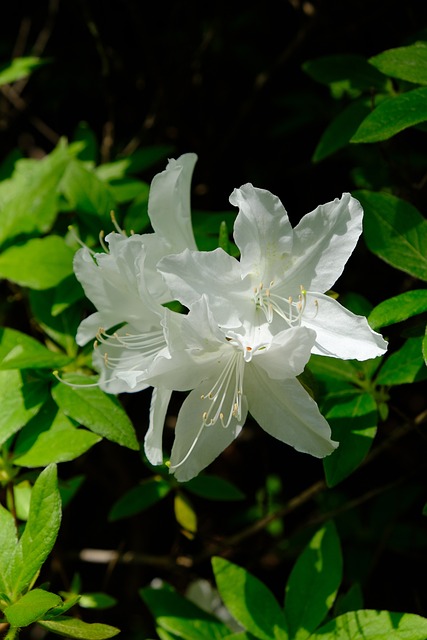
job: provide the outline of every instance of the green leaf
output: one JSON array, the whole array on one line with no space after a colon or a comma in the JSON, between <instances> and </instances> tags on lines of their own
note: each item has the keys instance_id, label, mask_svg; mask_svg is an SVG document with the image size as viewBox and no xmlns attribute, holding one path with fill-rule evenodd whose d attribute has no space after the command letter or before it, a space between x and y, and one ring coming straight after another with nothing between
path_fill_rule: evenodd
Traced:
<instances>
[{"instance_id":1,"label":"green leaf","mask_svg":"<svg viewBox=\"0 0 427 640\"><path fill-rule=\"evenodd\" d=\"M427 84L427 45L422 42L418 42L413 45L390 49L370 58L368 62L386 75L403 80L415 83L423 84Z\"/></svg>"},{"instance_id":2,"label":"green leaf","mask_svg":"<svg viewBox=\"0 0 427 640\"><path fill-rule=\"evenodd\" d=\"M344 614L327 623L311 636L309 640L417 640L425 640L427 636L427 619L415 614L368 610L352 611Z\"/></svg>"},{"instance_id":3,"label":"green leaf","mask_svg":"<svg viewBox=\"0 0 427 640\"><path fill-rule=\"evenodd\" d=\"M77 154L78 160L96 163L99 155L99 147L96 135L87 122L81 120L78 124L74 132L74 141L81 142L84 144L84 148Z\"/></svg>"},{"instance_id":4,"label":"green leaf","mask_svg":"<svg viewBox=\"0 0 427 640\"><path fill-rule=\"evenodd\" d=\"M116 180L109 183L109 189L116 203L123 203L128 202L138 197L143 198L148 196L149 188L148 184L135 178L130 178L129 177Z\"/></svg>"},{"instance_id":5,"label":"green leaf","mask_svg":"<svg viewBox=\"0 0 427 640\"><path fill-rule=\"evenodd\" d=\"M326 56L305 62L302 66L303 70L311 77L315 80L321 83L332 87L335 95L339 95L345 92L354 95L364 91L368 91L374 89L384 89L388 83L387 79L367 62L366 59L361 56L350 54L341 54L339 55Z\"/></svg>"},{"instance_id":6,"label":"green leaf","mask_svg":"<svg viewBox=\"0 0 427 640\"><path fill-rule=\"evenodd\" d=\"M53 235L43 238L34 238L24 244L11 247L5 250L0 257L0 277L20 285L39 290L48 289L56 286L66 277L73 273L72 265L74 252L60 236Z\"/></svg>"},{"instance_id":7,"label":"green leaf","mask_svg":"<svg viewBox=\"0 0 427 640\"><path fill-rule=\"evenodd\" d=\"M373 309L369 316L368 320L371 327L376 330L376 329L397 323L424 312L427 311L427 290L412 290L386 300L382 302Z\"/></svg>"},{"instance_id":8,"label":"green leaf","mask_svg":"<svg viewBox=\"0 0 427 640\"><path fill-rule=\"evenodd\" d=\"M426 364L427 367L427 325L426 328L425 334L422 340L422 352L425 364Z\"/></svg>"},{"instance_id":9,"label":"green leaf","mask_svg":"<svg viewBox=\"0 0 427 640\"><path fill-rule=\"evenodd\" d=\"M0 199L1 214L0 243L22 234L35 233L45 233L51 229L59 210L59 197L58 186L67 165L71 160L70 150L62 140L53 152L41 160L23 159L18 161L12 177L8 182L8 195L6 199ZM2 183L3 188L6 183Z\"/></svg>"},{"instance_id":10,"label":"green leaf","mask_svg":"<svg viewBox=\"0 0 427 640\"><path fill-rule=\"evenodd\" d=\"M146 509L164 498L171 491L171 484L160 476L155 476L144 481L139 485L134 487L124 494L113 506L109 514L109 520L113 521L132 516Z\"/></svg>"},{"instance_id":11,"label":"green leaf","mask_svg":"<svg viewBox=\"0 0 427 640\"><path fill-rule=\"evenodd\" d=\"M57 483L56 465L50 465L41 472L35 483L32 491L29 516L23 533L16 548L8 573L9 578L13 586L13 599L30 587L51 551L56 540L61 520L61 501Z\"/></svg>"},{"instance_id":12,"label":"green leaf","mask_svg":"<svg viewBox=\"0 0 427 640\"><path fill-rule=\"evenodd\" d=\"M218 234L221 224L225 222L228 229L232 229L237 214L233 212L221 212L199 211L192 211L193 231L199 250L206 251L215 250L218 246ZM231 242L229 242L229 253L232 255L238 255L237 247Z\"/></svg>"},{"instance_id":13,"label":"green leaf","mask_svg":"<svg viewBox=\"0 0 427 640\"><path fill-rule=\"evenodd\" d=\"M139 591L140 595L155 619L157 625L166 631L186 640L219 640L230 634L229 628L212 615L206 612L185 598L169 588L156 589L144 588Z\"/></svg>"},{"instance_id":14,"label":"green leaf","mask_svg":"<svg viewBox=\"0 0 427 640\"><path fill-rule=\"evenodd\" d=\"M0 370L21 369L42 369L46 368L51 369L64 366L70 362L70 358L64 354L56 353L44 347L41 343L27 335L13 329L7 328L0 328Z\"/></svg>"},{"instance_id":15,"label":"green leaf","mask_svg":"<svg viewBox=\"0 0 427 640\"><path fill-rule=\"evenodd\" d=\"M29 75L38 68L45 65L48 61L32 56L27 57L22 57L14 58L11 62L1 65L0 66L0 85L13 83Z\"/></svg>"},{"instance_id":16,"label":"green leaf","mask_svg":"<svg viewBox=\"0 0 427 640\"><path fill-rule=\"evenodd\" d=\"M174 501L174 509L175 517L179 525L187 532L191 534L195 533L197 530L197 516L191 503L188 497L180 493L176 493Z\"/></svg>"},{"instance_id":17,"label":"green leaf","mask_svg":"<svg viewBox=\"0 0 427 640\"><path fill-rule=\"evenodd\" d=\"M83 608L92 609L105 609L110 608L116 605L117 601L115 598L107 594L100 592L95 592L91 593L86 593L82 594L79 598L79 606Z\"/></svg>"},{"instance_id":18,"label":"green leaf","mask_svg":"<svg viewBox=\"0 0 427 640\"><path fill-rule=\"evenodd\" d=\"M370 112L370 105L367 99L360 99L350 103L340 114L333 119L324 131L317 145L312 158L313 162L319 162L347 145L361 123Z\"/></svg>"},{"instance_id":19,"label":"green leaf","mask_svg":"<svg viewBox=\"0 0 427 640\"><path fill-rule=\"evenodd\" d=\"M38 624L49 631L56 634L70 638L75 638L79 640L103 640L117 635L120 631L118 628L108 625L99 623L87 623L79 619L65 616L61 616L51 620L39 620Z\"/></svg>"},{"instance_id":20,"label":"green leaf","mask_svg":"<svg viewBox=\"0 0 427 640\"><path fill-rule=\"evenodd\" d=\"M383 101L364 119L351 139L352 143L372 143L386 140L407 128L423 122L427 120L427 88L424 87L415 89Z\"/></svg>"},{"instance_id":21,"label":"green leaf","mask_svg":"<svg viewBox=\"0 0 427 640\"><path fill-rule=\"evenodd\" d=\"M339 442L339 446L331 455L324 459L323 463L327 485L331 487L335 486L354 471L363 461L370 449L376 434L377 419L376 400L368 393L361 393L335 405L326 415L332 431L332 437Z\"/></svg>"},{"instance_id":22,"label":"green leaf","mask_svg":"<svg viewBox=\"0 0 427 640\"><path fill-rule=\"evenodd\" d=\"M135 450L140 450L133 426L125 411L115 397L107 394L97 387L90 386L94 380L86 376L74 374L68 374L63 377L65 383L59 383L52 390L52 395L55 401L65 414L99 435L128 448ZM68 386L71 384L76 384L81 386Z\"/></svg>"},{"instance_id":23,"label":"green leaf","mask_svg":"<svg viewBox=\"0 0 427 640\"><path fill-rule=\"evenodd\" d=\"M51 609L62 602L60 596L41 589L34 589L23 596L15 603L4 610L6 618L12 627L25 627L40 619Z\"/></svg>"},{"instance_id":24,"label":"green leaf","mask_svg":"<svg viewBox=\"0 0 427 640\"><path fill-rule=\"evenodd\" d=\"M17 537L17 531L14 518L8 510L0 504L0 592L10 594L12 590L12 585L7 575L7 570L9 567L13 557L18 540Z\"/></svg>"},{"instance_id":25,"label":"green leaf","mask_svg":"<svg viewBox=\"0 0 427 640\"><path fill-rule=\"evenodd\" d=\"M290 639L303 640L309 637L322 621L334 603L342 577L342 559L339 539L335 527L331 521L316 533L308 545L296 561L289 578L286 589L285 606L285 614L289 628Z\"/></svg>"},{"instance_id":26,"label":"green leaf","mask_svg":"<svg viewBox=\"0 0 427 640\"><path fill-rule=\"evenodd\" d=\"M390 265L420 279L427 280L427 222L415 207L403 200L387 193L379 193L361 190L353 193L354 197L360 201L365 211L364 226L364 237L369 249Z\"/></svg>"},{"instance_id":27,"label":"green leaf","mask_svg":"<svg viewBox=\"0 0 427 640\"><path fill-rule=\"evenodd\" d=\"M357 384L359 380L358 370L351 361L342 361L338 359L322 356L312 355L309 362L309 369L314 373L315 377L319 377L321 379L334 381L334 383L341 383L348 387L348 384Z\"/></svg>"},{"instance_id":28,"label":"green leaf","mask_svg":"<svg viewBox=\"0 0 427 640\"><path fill-rule=\"evenodd\" d=\"M87 168L84 163L75 158L68 166L61 182L60 189L69 201L71 206L78 212L89 214L93 214L99 219L105 222L110 220L110 212L115 209L116 202L108 186L98 178L95 172Z\"/></svg>"},{"instance_id":29,"label":"green leaf","mask_svg":"<svg viewBox=\"0 0 427 640\"><path fill-rule=\"evenodd\" d=\"M376 379L376 383L380 385L395 386L395 385L406 384L427 379L427 368L425 364L422 351L423 337L415 337L407 339L403 346L397 352L393 353L387 358Z\"/></svg>"},{"instance_id":30,"label":"green leaf","mask_svg":"<svg viewBox=\"0 0 427 640\"><path fill-rule=\"evenodd\" d=\"M212 563L218 590L224 603L234 618L248 631L261 640L287 640L288 636L286 628L285 616L274 596L264 584L244 569L220 557L213 557Z\"/></svg>"},{"instance_id":31,"label":"green leaf","mask_svg":"<svg viewBox=\"0 0 427 640\"><path fill-rule=\"evenodd\" d=\"M28 480L24 480L14 484L13 489L14 507L15 505L16 516L18 520L27 521L29 516L30 503L32 490L32 486Z\"/></svg>"},{"instance_id":32,"label":"green leaf","mask_svg":"<svg viewBox=\"0 0 427 640\"><path fill-rule=\"evenodd\" d=\"M31 375L31 373L26 371L0 371L0 444L3 444L12 435L21 429L39 410L48 396L48 389L45 381L39 379Z\"/></svg>"},{"instance_id":33,"label":"green leaf","mask_svg":"<svg viewBox=\"0 0 427 640\"><path fill-rule=\"evenodd\" d=\"M15 445L13 463L18 466L33 467L43 467L53 463L59 463L73 460L84 453L101 440L100 436L84 429L77 429L73 424L58 408L51 400L43 406L40 411L21 431Z\"/></svg>"},{"instance_id":34,"label":"green leaf","mask_svg":"<svg viewBox=\"0 0 427 640\"><path fill-rule=\"evenodd\" d=\"M79 305L70 306L65 313L53 315L53 309L56 304L57 296L57 288L40 291L31 290L29 293L29 299L32 311L38 324L49 337L62 347L70 357L75 357L78 352L78 346L75 340L77 329L81 320L81 309ZM75 276L70 276L70 280L76 281Z\"/></svg>"},{"instance_id":35,"label":"green leaf","mask_svg":"<svg viewBox=\"0 0 427 640\"><path fill-rule=\"evenodd\" d=\"M233 501L243 500L245 496L235 485L224 479L219 477L205 474L206 475L200 475L183 484L183 487L194 494L210 500Z\"/></svg>"}]
</instances>

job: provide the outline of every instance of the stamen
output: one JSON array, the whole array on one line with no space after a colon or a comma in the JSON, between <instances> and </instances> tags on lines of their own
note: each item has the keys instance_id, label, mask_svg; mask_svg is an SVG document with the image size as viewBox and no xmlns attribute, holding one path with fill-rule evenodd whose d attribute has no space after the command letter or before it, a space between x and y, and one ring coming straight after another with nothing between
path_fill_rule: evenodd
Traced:
<instances>
[{"instance_id":1,"label":"stamen","mask_svg":"<svg viewBox=\"0 0 427 640\"><path fill-rule=\"evenodd\" d=\"M102 229L99 233L99 242L101 246L105 253L109 253L109 250L105 242L104 241L105 234L103 230Z\"/></svg>"},{"instance_id":2,"label":"stamen","mask_svg":"<svg viewBox=\"0 0 427 640\"><path fill-rule=\"evenodd\" d=\"M111 209L110 214L111 220L113 224L113 225L118 233L127 237L127 235L125 231L118 225L117 220L115 216L115 212L112 210Z\"/></svg>"},{"instance_id":3,"label":"stamen","mask_svg":"<svg viewBox=\"0 0 427 640\"><path fill-rule=\"evenodd\" d=\"M87 246L80 238L72 225L68 225L68 230L71 234L76 242L83 248L87 249L94 256L96 252Z\"/></svg>"},{"instance_id":4,"label":"stamen","mask_svg":"<svg viewBox=\"0 0 427 640\"><path fill-rule=\"evenodd\" d=\"M223 428L227 428L233 418L241 419L241 406L242 388L244 368L244 360L242 352L236 350L229 358L221 372L217 380L209 392L201 396L201 400L209 400L211 403L207 411L202 412L202 421L204 426L212 426L219 420Z\"/></svg>"},{"instance_id":5,"label":"stamen","mask_svg":"<svg viewBox=\"0 0 427 640\"><path fill-rule=\"evenodd\" d=\"M186 462L193 450L196 445L204 427L206 426L204 422L203 422L190 448L187 453L181 461L175 465L170 465L170 469L176 469Z\"/></svg>"},{"instance_id":6,"label":"stamen","mask_svg":"<svg viewBox=\"0 0 427 640\"><path fill-rule=\"evenodd\" d=\"M264 312L267 322L271 323L275 312L287 323L289 327L299 326L306 306L306 298L307 290L301 285L297 303L291 296L286 298L274 292L274 280L272 280L269 287L263 291L263 285L254 288L254 299L256 306Z\"/></svg>"}]
</instances>

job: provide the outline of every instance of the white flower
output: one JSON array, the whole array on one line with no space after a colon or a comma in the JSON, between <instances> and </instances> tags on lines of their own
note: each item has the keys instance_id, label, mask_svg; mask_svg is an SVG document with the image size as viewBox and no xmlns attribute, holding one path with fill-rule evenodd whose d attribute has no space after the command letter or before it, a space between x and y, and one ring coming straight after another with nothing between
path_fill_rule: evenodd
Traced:
<instances>
[{"instance_id":1,"label":"white flower","mask_svg":"<svg viewBox=\"0 0 427 640\"><path fill-rule=\"evenodd\" d=\"M348 193L329 203L322 205L303 217L299 224L292 230L286 211L278 198L269 192L247 184L231 193L230 202L240 208L234 226L234 240L241 253L239 261L219 249L212 252L195 252L187 249L178 255L164 257L158 267L176 298L189 308L204 292L208 296L209 304L222 326L232 326L246 319L253 318L257 309L261 309L267 322L278 322L287 327L304 326L317 332L312 352L337 358L365 360L383 354L388 346L381 335L371 330L365 318L352 313L325 293L331 288L341 273L356 244L362 229L363 211L359 203Z\"/></svg>"},{"instance_id":2,"label":"white flower","mask_svg":"<svg viewBox=\"0 0 427 640\"><path fill-rule=\"evenodd\" d=\"M221 329L209 309L207 297L203 295L200 300L193 304L188 315L183 318L177 349L173 334L175 328L168 332L171 341L167 358L159 357L150 370L150 381L154 386L177 390L192 390L183 403L178 416L170 462L170 470L179 481L187 481L196 475L216 458L239 434L249 412L265 431L298 450L321 458L331 453L337 445L331 438L330 427L319 411L316 403L296 379L308 361L315 338L315 331L302 327L291 327L273 335L267 322L246 322L233 329ZM153 426L160 447L163 424L159 422Z\"/></svg>"}]
</instances>

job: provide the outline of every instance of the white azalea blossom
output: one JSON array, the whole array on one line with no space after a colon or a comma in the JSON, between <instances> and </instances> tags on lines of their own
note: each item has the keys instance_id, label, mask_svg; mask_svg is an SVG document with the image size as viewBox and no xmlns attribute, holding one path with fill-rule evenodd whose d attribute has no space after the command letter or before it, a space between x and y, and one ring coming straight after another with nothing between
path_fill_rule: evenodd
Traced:
<instances>
[{"instance_id":1,"label":"white azalea blossom","mask_svg":"<svg viewBox=\"0 0 427 640\"><path fill-rule=\"evenodd\" d=\"M245 318L253 318L257 309L261 309L267 322L280 321L284 327L304 326L314 330L317 336L311 352L336 358L365 360L383 354L388 346L381 335L372 330L364 317L355 315L325 293L331 288L340 275L356 244L362 230L363 211L358 201L346 192L341 198L320 206L305 216L293 230L281 201L268 191L247 184L231 193L230 202L240 208L234 226L234 240L240 251L240 260L235 259L220 249L210 252L197 252L187 249L178 255L162 258L158 267L176 298L189 308L205 291L211 307L223 326L231 326Z\"/></svg>"},{"instance_id":2,"label":"white azalea blossom","mask_svg":"<svg viewBox=\"0 0 427 640\"><path fill-rule=\"evenodd\" d=\"M265 431L298 450L321 458L331 453L337 445L331 438L330 427L319 411L317 405L295 377L303 372L315 339L315 331L302 327L290 327L273 335L268 322L246 322L233 329L226 329L219 326L208 305L208 298L204 295L195 303L181 324L178 347L174 348L174 328L168 333L171 341L167 358L159 357L150 370L150 384L176 390L191 390L179 411L170 461L170 470L179 481L187 481L196 475L216 458L239 434L246 420L248 411ZM157 433L157 441L161 447L162 423L152 426Z\"/></svg>"}]
</instances>

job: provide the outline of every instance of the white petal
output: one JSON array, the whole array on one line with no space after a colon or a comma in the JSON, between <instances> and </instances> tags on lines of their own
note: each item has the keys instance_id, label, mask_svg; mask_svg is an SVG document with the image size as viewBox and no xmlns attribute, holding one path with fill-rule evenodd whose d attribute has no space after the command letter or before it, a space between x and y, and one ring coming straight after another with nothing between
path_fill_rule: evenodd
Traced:
<instances>
[{"instance_id":1,"label":"white petal","mask_svg":"<svg viewBox=\"0 0 427 640\"><path fill-rule=\"evenodd\" d=\"M260 367L267 373L270 378L282 380L300 375L303 371L309 359L316 335L314 331L301 327L286 329L275 335L269 347L263 350L259 350L254 356L255 366Z\"/></svg>"},{"instance_id":2,"label":"white petal","mask_svg":"<svg viewBox=\"0 0 427 640\"><path fill-rule=\"evenodd\" d=\"M308 290L325 292L331 288L341 274L346 263L355 248L358 239L362 231L363 210L359 202L346 192L341 198L320 206L310 213L304 216L300 222L294 229L294 240L291 263L286 272L286 295L296 297L300 292L300 285Z\"/></svg>"},{"instance_id":3,"label":"white petal","mask_svg":"<svg viewBox=\"0 0 427 640\"><path fill-rule=\"evenodd\" d=\"M164 424L169 403L172 391L154 387L151 400L149 419L149 426L144 441L144 450L148 460L153 465L157 465L162 464L163 460L162 440Z\"/></svg>"},{"instance_id":4,"label":"white petal","mask_svg":"<svg viewBox=\"0 0 427 640\"><path fill-rule=\"evenodd\" d=\"M250 274L258 286L262 282L267 286L283 272L284 260L284 254L288 254L292 249L292 242L293 232L286 211L278 198L266 190L255 188L250 184L245 184L239 189L235 189L230 197L231 204L239 207L239 212L234 225L234 239L241 253L242 276Z\"/></svg>"},{"instance_id":5,"label":"white petal","mask_svg":"<svg viewBox=\"0 0 427 640\"><path fill-rule=\"evenodd\" d=\"M242 281L240 263L221 249L219 248L210 252L202 252L186 250L177 255L167 256L159 262L158 268L176 299L186 306L189 307L199 300L204 293L207 297L209 305L219 324L226 326L233 326L239 323L239 313L245 315L246 311L255 306L248 295L248 285Z\"/></svg>"},{"instance_id":6,"label":"white petal","mask_svg":"<svg viewBox=\"0 0 427 640\"><path fill-rule=\"evenodd\" d=\"M282 381L272 380L261 370L251 363L245 376L245 385L244 390L248 400L249 411L253 417L266 432L281 441L293 447L298 451L321 458L327 456L339 445L331 439L331 431L327 422L320 412L316 403L295 378Z\"/></svg>"},{"instance_id":7,"label":"white petal","mask_svg":"<svg viewBox=\"0 0 427 640\"><path fill-rule=\"evenodd\" d=\"M365 317L353 314L334 299L323 294L312 292L307 292L306 299L306 306L302 319L303 325L316 331L316 340L312 353L336 358L364 360L377 357L385 353L387 349L387 344L381 335L371 329Z\"/></svg>"},{"instance_id":8,"label":"white petal","mask_svg":"<svg viewBox=\"0 0 427 640\"><path fill-rule=\"evenodd\" d=\"M191 392L184 402L179 413L175 431L175 439L170 460L171 466L170 470L175 476L178 481L183 482L190 480L211 463L239 434L246 419L247 411L246 400L242 398L242 413L240 422L234 417L227 428L223 428L220 421L210 426L203 426L203 414L206 409L206 400L201 400L201 395L208 392L214 381L210 380Z\"/></svg>"},{"instance_id":9,"label":"white petal","mask_svg":"<svg viewBox=\"0 0 427 640\"><path fill-rule=\"evenodd\" d=\"M80 324L77 331L76 337L76 341L78 345L83 346L89 342L89 341L94 339L99 330L104 324L103 318L99 312L95 312L83 320ZM113 320L112 324L104 323L108 328L114 325L115 321Z\"/></svg>"},{"instance_id":10,"label":"white petal","mask_svg":"<svg viewBox=\"0 0 427 640\"><path fill-rule=\"evenodd\" d=\"M191 220L190 196L191 190L191 180L197 157L193 152L181 155L178 159L169 160L166 170L156 175L152 181L149 194L148 211L152 227L157 234L169 243L171 249L170 253L178 253L185 248L196 249Z\"/></svg>"}]
</instances>

